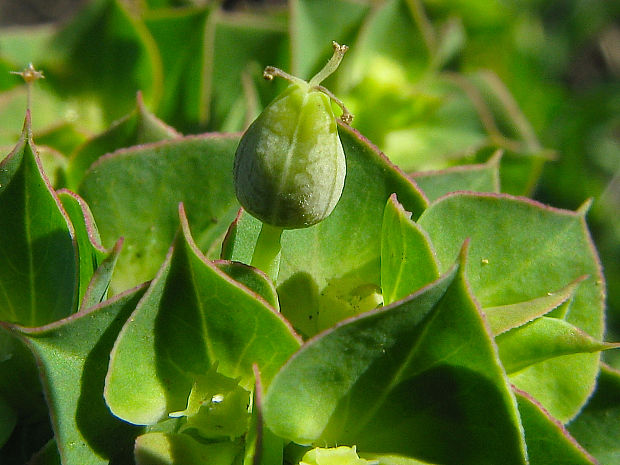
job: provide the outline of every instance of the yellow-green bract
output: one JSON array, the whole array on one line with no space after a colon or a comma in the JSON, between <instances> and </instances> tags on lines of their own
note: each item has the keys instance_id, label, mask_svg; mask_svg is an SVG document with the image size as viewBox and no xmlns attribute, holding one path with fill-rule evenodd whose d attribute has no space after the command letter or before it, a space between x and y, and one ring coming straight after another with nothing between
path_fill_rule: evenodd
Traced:
<instances>
[{"instance_id":1,"label":"yellow-green bract","mask_svg":"<svg viewBox=\"0 0 620 465\"><path fill-rule=\"evenodd\" d=\"M252 124L243 136L236 152L234 167L234 178L237 197L244 209L263 222L275 226L288 229L308 227L326 218L336 206L343 190L346 168L344 152L338 135L336 122L329 95L317 84L336 67L347 48L334 44L335 54L326 68L330 68L328 73L321 72L308 83L274 68L268 68L265 75L268 79L278 74L292 81L288 88L273 101Z\"/></svg>"}]
</instances>

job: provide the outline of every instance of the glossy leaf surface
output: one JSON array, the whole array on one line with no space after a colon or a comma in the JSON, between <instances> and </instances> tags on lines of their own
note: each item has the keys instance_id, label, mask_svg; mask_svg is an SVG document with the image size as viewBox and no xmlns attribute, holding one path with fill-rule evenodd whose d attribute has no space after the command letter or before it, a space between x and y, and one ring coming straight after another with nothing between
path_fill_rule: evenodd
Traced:
<instances>
[{"instance_id":1,"label":"glossy leaf surface","mask_svg":"<svg viewBox=\"0 0 620 465\"><path fill-rule=\"evenodd\" d=\"M593 465L597 462L580 446L559 421L550 416L548 412L528 394L522 391L515 390L520 414L525 432L529 458L531 465L562 465L566 464L577 465Z\"/></svg>"},{"instance_id":2,"label":"glossy leaf surface","mask_svg":"<svg viewBox=\"0 0 620 465\"><path fill-rule=\"evenodd\" d=\"M161 269L118 338L113 351L106 383L105 397L110 409L118 416L134 424L153 424L171 413L185 410L195 374L206 373L214 363L218 363L218 373L231 378L241 377L241 386L251 388L253 381L252 364L257 363L265 381L270 381L280 366L300 345L297 337L278 313L255 294L228 277L202 255L191 238L185 214L181 209L183 233L178 235Z\"/></svg>"},{"instance_id":3,"label":"glossy leaf surface","mask_svg":"<svg viewBox=\"0 0 620 465\"><path fill-rule=\"evenodd\" d=\"M598 459L601 465L613 465L620 460L620 419L620 371L602 363L597 385L597 390L576 419L567 426L570 432L588 452Z\"/></svg>"},{"instance_id":4,"label":"glossy leaf surface","mask_svg":"<svg viewBox=\"0 0 620 465\"><path fill-rule=\"evenodd\" d=\"M161 264L178 227L178 203L184 202L199 247L204 250L215 244L234 218L239 207L233 190L232 177L233 156L238 140L237 135L207 135L196 137L190 137L122 150L101 159L88 171L79 191L89 204L98 225L104 245L110 248L122 235L124 244L111 287L117 292L152 278Z\"/></svg>"},{"instance_id":5,"label":"glossy leaf surface","mask_svg":"<svg viewBox=\"0 0 620 465\"><path fill-rule=\"evenodd\" d=\"M104 260L109 252L103 248L95 222L88 206L82 198L70 191L66 190L61 190L57 194L64 209L69 217L74 229L78 254L79 284L79 290L78 299L76 305L81 303L93 276L97 269ZM94 301L93 305L99 303Z\"/></svg>"},{"instance_id":6,"label":"glossy leaf surface","mask_svg":"<svg viewBox=\"0 0 620 465\"><path fill-rule=\"evenodd\" d=\"M88 168L99 158L104 155L122 148L181 137L179 133L159 120L145 108L141 92L137 98L137 106L130 113L114 123L110 128L85 142L72 154L67 173L67 184L69 188L76 190L79 186Z\"/></svg>"},{"instance_id":7,"label":"glossy leaf surface","mask_svg":"<svg viewBox=\"0 0 620 465\"><path fill-rule=\"evenodd\" d=\"M138 433L138 429L112 416L103 400L102 393L110 353L116 337L144 291L144 287L128 292L98 306L46 326L35 328L14 327L14 331L25 339L37 358L46 394L52 414L53 425L63 463L70 465L109 463L109 460L126 460L130 456L133 439Z\"/></svg>"},{"instance_id":8,"label":"glossy leaf surface","mask_svg":"<svg viewBox=\"0 0 620 465\"><path fill-rule=\"evenodd\" d=\"M604 295L604 286L598 259L592 245L582 212L572 212L549 208L526 199L504 195L457 193L443 197L431 205L420 218L419 223L430 236L442 269L446 268L458 253L460 243L467 238L471 239L470 259L466 271L474 294L483 308L511 304L540 297L561 289L582 276L588 275L575 292L565 320L596 339L602 336ZM576 414L593 389L598 367L598 354L579 354L536 364L512 376L511 380L516 386L532 395L560 420L566 421ZM579 381L575 381L575 373L579 373Z\"/></svg>"},{"instance_id":9,"label":"glossy leaf surface","mask_svg":"<svg viewBox=\"0 0 620 465\"><path fill-rule=\"evenodd\" d=\"M586 277L584 277L555 292L550 292L546 295L523 302L494 307L488 307L483 310L494 334L497 335L516 327L520 326L539 317L548 313L564 304L570 304L569 299L571 299L579 284Z\"/></svg>"},{"instance_id":10,"label":"glossy leaf surface","mask_svg":"<svg viewBox=\"0 0 620 465\"><path fill-rule=\"evenodd\" d=\"M306 335L312 335L342 319L374 307L376 303L365 308L360 303L366 296L379 290L380 282L380 265L382 219L386 200L394 191L405 209L412 212L415 219L426 206L426 200L417 188L373 146L358 133L344 125L340 125L339 131L347 161L347 172L343 194L332 214L319 224L305 229L285 231L282 236L282 251L278 287L282 312L295 326L302 329ZM298 299L298 295L305 296L303 300Z\"/></svg>"},{"instance_id":11,"label":"glossy leaf surface","mask_svg":"<svg viewBox=\"0 0 620 465\"><path fill-rule=\"evenodd\" d=\"M391 453L433 462L466 464L495 463L526 463L516 405L501 367L490 335L468 290L462 269L457 266L419 292L391 305L346 321L310 340L284 366L267 391L264 410L267 425L277 434L302 444L333 445L356 445L361 453Z\"/></svg>"},{"instance_id":12,"label":"glossy leaf surface","mask_svg":"<svg viewBox=\"0 0 620 465\"><path fill-rule=\"evenodd\" d=\"M21 138L14 150L0 163L0 255L2 263L0 270L0 319L28 326L38 326L65 317L73 311L77 290L77 259L73 228L57 197L44 174L34 145L31 138L30 119L28 114Z\"/></svg>"},{"instance_id":13,"label":"glossy leaf surface","mask_svg":"<svg viewBox=\"0 0 620 465\"><path fill-rule=\"evenodd\" d=\"M422 190L429 200L433 201L446 194L457 191L493 192L500 193L499 165L501 155L498 153L487 162L483 164L475 165L460 165L455 167L442 170L423 172L417 172L410 175Z\"/></svg>"},{"instance_id":14,"label":"glossy leaf surface","mask_svg":"<svg viewBox=\"0 0 620 465\"><path fill-rule=\"evenodd\" d=\"M414 222L410 218L410 213L405 211L393 194L387 202L384 214L381 241L381 285L384 304L387 305L400 299L412 293L440 277L434 250L426 233Z\"/></svg>"},{"instance_id":15,"label":"glossy leaf surface","mask_svg":"<svg viewBox=\"0 0 620 465\"><path fill-rule=\"evenodd\" d=\"M211 465L233 465L236 457L241 453L241 444L232 442L220 442L205 444L185 434L152 432L139 436L136 441L135 450L135 465L173 465L177 464L190 465L201 465L207 463Z\"/></svg>"}]
</instances>

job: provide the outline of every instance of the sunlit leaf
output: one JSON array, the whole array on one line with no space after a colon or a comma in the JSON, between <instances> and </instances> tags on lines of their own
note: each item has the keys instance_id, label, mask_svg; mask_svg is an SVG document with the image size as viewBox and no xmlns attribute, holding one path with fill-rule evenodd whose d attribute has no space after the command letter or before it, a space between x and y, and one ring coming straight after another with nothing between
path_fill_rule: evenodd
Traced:
<instances>
[{"instance_id":1,"label":"sunlit leaf","mask_svg":"<svg viewBox=\"0 0 620 465\"><path fill-rule=\"evenodd\" d=\"M12 329L25 340L36 356L48 402L52 413L51 417L58 446L64 464L105 464L112 460L123 460L130 456L132 443L139 430L111 415L103 400L103 389L110 351L120 329L135 307L144 290L144 286L119 296L100 305L45 326L34 328L16 327Z\"/></svg>"},{"instance_id":2,"label":"sunlit leaf","mask_svg":"<svg viewBox=\"0 0 620 465\"><path fill-rule=\"evenodd\" d=\"M116 415L134 424L154 424L171 413L184 410L196 375L205 374L216 362L218 373L231 378L241 377L240 385L250 390L254 381L252 366L255 362L260 368L264 380L268 383L281 365L299 346L299 341L283 318L263 300L222 272L199 252L189 233L189 227L183 210L181 210L183 233L178 235L158 274L122 331L112 353L105 393L107 403Z\"/></svg>"},{"instance_id":3,"label":"sunlit leaf","mask_svg":"<svg viewBox=\"0 0 620 465\"><path fill-rule=\"evenodd\" d=\"M28 326L37 326L65 317L73 311L77 295L77 259L74 232L68 218L42 169L41 163L31 137L30 120L28 113L20 141L14 149L0 164L0 255L2 262L0 269L0 319Z\"/></svg>"},{"instance_id":4,"label":"sunlit leaf","mask_svg":"<svg viewBox=\"0 0 620 465\"><path fill-rule=\"evenodd\" d=\"M235 216L239 206L234 193L232 178L233 157L238 141L238 135L213 135L182 138L121 150L101 159L88 171L79 191L89 204L97 223L104 246L111 247L120 237L124 237L124 244L111 285L114 293L152 278L161 264L178 228L178 203L184 203L199 246L203 251L212 246L219 250L219 239Z\"/></svg>"},{"instance_id":5,"label":"sunlit leaf","mask_svg":"<svg viewBox=\"0 0 620 465\"><path fill-rule=\"evenodd\" d=\"M266 423L275 433L300 444L331 445L355 445L362 453L390 453L434 462L467 464L494 463L525 464L525 451L515 402L497 356L492 339L468 290L462 267L456 266L436 281L414 294L387 307L366 313L327 330L305 344L282 368L267 391L264 409Z\"/></svg>"},{"instance_id":6,"label":"sunlit leaf","mask_svg":"<svg viewBox=\"0 0 620 465\"><path fill-rule=\"evenodd\" d=\"M585 222L584 211L574 212L550 208L524 198L492 194L457 193L448 195L433 203L421 216L419 223L430 237L444 271L458 253L460 243L467 238L471 238L471 250L466 272L474 294L483 308L507 305L523 302L553 293L584 275L589 275L577 288L565 318L567 322L582 330L595 339L602 338L604 297L604 288L600 265ZM592 391L597 373L599 355L595 353L561 357L534 365L511 376L511 380L516 386L532 395L557 418L565 422L577 413Z\"/></svg>"}]
</instances>

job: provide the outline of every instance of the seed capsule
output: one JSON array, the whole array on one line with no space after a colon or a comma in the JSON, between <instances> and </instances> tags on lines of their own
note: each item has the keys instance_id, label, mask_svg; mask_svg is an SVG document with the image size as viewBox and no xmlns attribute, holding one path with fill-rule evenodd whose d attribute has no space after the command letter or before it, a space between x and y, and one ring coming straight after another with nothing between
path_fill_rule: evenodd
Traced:
<instances>
[{"instance_id":1,"label":"seed capsule","mask_svg":"<svg viewBox=\"0 0 620 465\"><path fill-rule=\"evenodd\" d=\"M334 99L343 109L342 120L349 123L351 116L337 99L319 83L336 69L347 48L334 43L335 54L324 69L308 82L291 76L276 68L267 67L264 76L269 79L280 76L292 81L289 87L272 102L251 125L243 136L236 152L234 167L234 179L237 198L246 211L267 224L288 229L308 227L326 218L333 210L342 194L346 169L344 153L337 131L337 126L330 99Z\"/></svg>"}]
</instances>

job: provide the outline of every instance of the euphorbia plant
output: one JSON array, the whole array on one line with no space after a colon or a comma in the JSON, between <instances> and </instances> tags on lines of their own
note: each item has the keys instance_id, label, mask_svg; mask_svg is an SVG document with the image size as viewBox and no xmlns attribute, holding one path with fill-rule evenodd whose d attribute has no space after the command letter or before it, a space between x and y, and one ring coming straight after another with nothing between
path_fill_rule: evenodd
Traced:
<instances>
[{"instance_id":1,"label":"euphorbia plant","mask_svg":"<svg viewBox=\"0 0 620 465\"><path fill-rule=\"evenodd\" d=\"M150 115L141 102L133 114L95 142L105 146L135 117L144 142L99 158L83 174L75 167L77 192L53 189L40 163L27 115L21 140L0 165L0 250L5 258L0 273L3 352L0 391L1 431L8 452L20 434L29 434L42 406L34 373L38 369L54 435L32 463L242 464L479 464L596 463L563 426L578 416L593 391L598 372L612 393L619 374L599 363L599 352L615 345L603 342L604 281L585 221L588 204L573 213L498 192L500 152L483 165L406 175L347 123L335 120L319 74L308 83L296 80L245 133L182 137ZM71 160L77 168L89 154L88 145ZM278 229L271 235L260 219ZM253 215L240 210L236 195ZM124 253L120 235L127 235Z\"/></svg>"}]
</instances>

